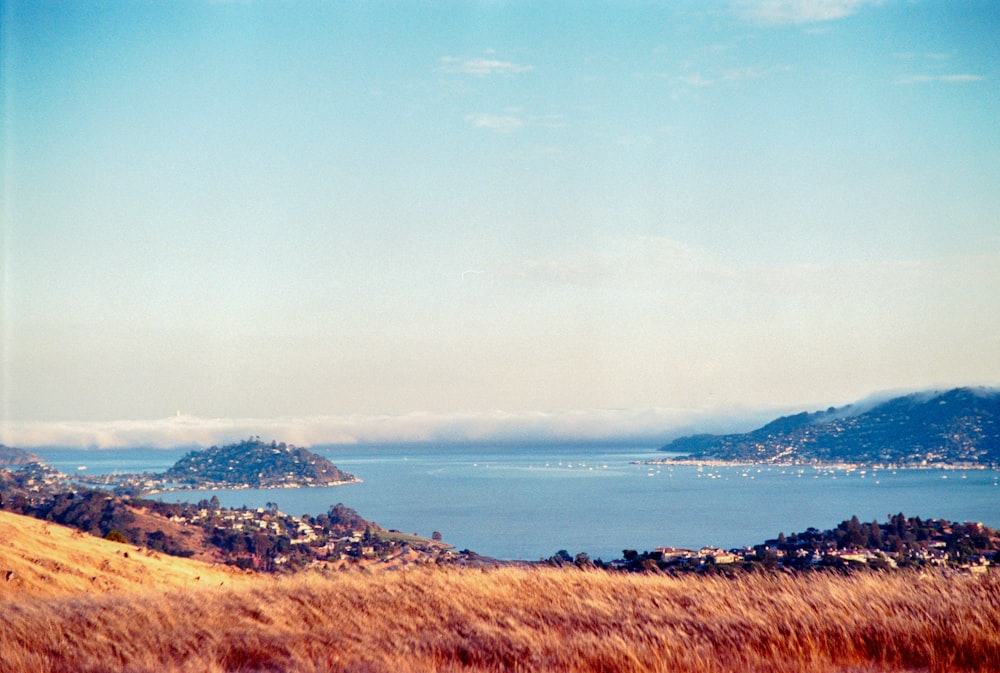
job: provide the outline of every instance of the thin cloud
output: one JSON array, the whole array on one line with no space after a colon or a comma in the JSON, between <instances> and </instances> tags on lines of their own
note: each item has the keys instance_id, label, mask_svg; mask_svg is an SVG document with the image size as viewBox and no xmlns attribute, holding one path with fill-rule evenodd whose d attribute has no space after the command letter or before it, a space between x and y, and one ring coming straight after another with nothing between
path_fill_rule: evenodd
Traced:
<instances>
[{"instance_id":1,"label":"thin cloud","mask_svg":"<svg viewBox=\"0 0 1000 673\"><path fill-rule=\"evenodd\" d=\"M757 23L768 25L797 25L822 22L842 19L857 13L865 6L881 4L881 0L735 0L734 5L738 14Z\"/></svg>"},{"instance_id":2,"label":"thin cloud","mask_svg":"<svg viewBox=\"0 0 1000 673\"><path fill-rule=\"evenodd\" d=\"M525 126L525 122L522 118L511 115L501 115L495 114L483 113L481 114L472 114L466 115L465 120L476 128L483 129L498 133L510 133L519 130Z\"/></svg>"},{"instance_id":3,"label":"thin cloud","mask_svg":"<svg viewBox=\"0 0 1000 673\"><path fill-rule=\"evenodd\" d=\"M986 80L983 76L971 74L947 74L945 75L910 75L901 77L896 80L896 84L915 84L941 82L942 83L963 83L978 82Z\"/></svg>"},{"instance_id":4,"label":"thin cloud","mask_svg":"<svg viewBox=\"0 0 1000 673\"><path fill-rule=\"evenodd\" d=\"M701 73L691 73L693 74L686 75L676 78L678 82L690 86L697 88L704 88L713 86L716 82L716 79L704 77Z\"/></svg>"},{"instance_id":5,"label":"thin cloud","mask_svg":"<svg viewBox=\"0 0 1000 673\"><path fill-rule=\"evenodd\" d=\"M782 65L769 67L751 66L723 69L692 70L680 75L660 75L665 79L676 84L694 89L703 89L722 84L729 84L767 79L775 75L792 71L792 67Z\"/></svg>"},{"instance_id":6,"label":"thin cloud","mask_svg":"<svg viewBox=\"0 0 1000 673\"><path fill-rule=\"evenodd\" d=\"M894 52L893 57L900 60L912 61L918 59L923 59L935 61L941 61L950 59L955 56L955 52L934 52L922 54L922 55L915 52Z\"/></svg>"},{"instance_id":7,"label":"thin cloud","mask_svg":"<svg viewBox=\"0 0 1000 673\"><path fill-rule=\"evenodd\" d=\"M789 66L785 66L762 67L749 67L735 68L727 70L722 73L721 79L728 82L733 82L764 79L778 73L787 73L793 69Z\"/></svg>"},{"instance_id":8,"label":"thin cloud","mask_svg":"<svg viewBox=\"0 0 1000 673\"><path fill-rule=\"evenodd\" d=\"M501 133L508 133L526 127L555 129L564 128L566 124L560 115L555 114L543 115L531 114L519 107L511 107L506 109L501 113L477 113L465 115L465 121L475 127Z\"/></svg>"},{"instance_id":9,"label":"thin cloud","mask_svg":"<svg viewBox=\"0 0 1000 673\"><path fill-rule=\"evenodd\" d=\"M518 64L510 61L486 58L464 58L445 56L440 59L440 70L444 72L462 74L480 77L484 77L496 75L505 76L511 76L531 71L534 66L523 64Z\"/></svg>"}]
</instances>

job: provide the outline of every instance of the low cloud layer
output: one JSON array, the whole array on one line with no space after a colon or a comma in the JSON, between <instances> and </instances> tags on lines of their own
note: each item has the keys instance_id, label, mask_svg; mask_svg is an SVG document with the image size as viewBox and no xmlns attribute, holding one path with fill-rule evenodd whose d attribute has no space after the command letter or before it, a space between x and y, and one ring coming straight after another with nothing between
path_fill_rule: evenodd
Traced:
<instances>
[{"instance_id":1,"label":"low cloud layer","mask_svg":"<svg viewBox=\"0 0 1000 673\"><path fill-rule=\"evenodd\" d=\"M658 442L686 432L719 426L718 418L725 418L731 424L750 417L745 410L725 413L686 409L646 409L642 410L593 410L550 412L493 412L444 414L414 413L395 416L321 416L262 419L214 419L184 415L152 420L31 422L6 422L0 426L0 443L24 448L41 447L76 447L99 448L205 446L256 436L301 445L413 442L598 441L635 441Z\"/></svg>"}]
</instances>

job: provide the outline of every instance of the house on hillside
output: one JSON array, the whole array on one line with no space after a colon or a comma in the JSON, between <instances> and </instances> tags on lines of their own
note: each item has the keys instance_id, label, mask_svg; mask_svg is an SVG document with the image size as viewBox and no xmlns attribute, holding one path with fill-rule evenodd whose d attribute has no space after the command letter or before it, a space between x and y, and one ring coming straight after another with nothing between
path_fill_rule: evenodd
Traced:
<instances>
[{"instance_id":1,"label":"house on hillside","mask_svg":"<svg viewBox=\"0 0 1000 673\"><path fill-rule=\"evenodd\" d=\"M663 561L678 560L689 558L697 554L692 550L670 547L659 547L654 550L656 553L661 555Z\"/></svg>"}]
</instances>

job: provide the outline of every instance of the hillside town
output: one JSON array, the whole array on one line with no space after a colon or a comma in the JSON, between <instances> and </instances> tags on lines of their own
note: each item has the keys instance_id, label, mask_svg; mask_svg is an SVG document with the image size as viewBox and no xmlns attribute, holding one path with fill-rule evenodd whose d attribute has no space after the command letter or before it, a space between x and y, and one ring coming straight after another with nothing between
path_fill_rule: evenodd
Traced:
<instances>
[{"instance_id":1,"label":"hillside town","mask_svg":"<svg viewBox=\"0 0 1000 673\"><path fill-rule=\"evenodd\" d=\"M322 515L296 517L280 511L276 502L261 508L223 508L215 496L192 503L171 503L122 495L80 484L42 462L33 462L14 469L0 467L0 509L70 526L90 534L160 553L234 565L249 570L272 572L291 571L312 567L345 567L358 564L475 563L481 560L471 552L458 553L438 538L430 539L382 528L339 502Z\"/></svg>"},{"instance_id":2,"label":"hillside town","mask_svg":"<svg viewBox=\"0 0 1000 673\"><path fill-rule=\"evenodd\" d=\"M172 491L188 490L297 488L335 486L360 482L355 476L338 468L325 458L306 449L282 442L264 442L258 437L252 437L237 443L189 452L164 473L112 473L96 475L79 475L76 481L110 490L119 495L140 496Z\"/></svg>"},{"instance_id":3,"label":"hillside town","mask_svg":"<svg viewBox=\"0 0 1000 673\"><path fill-rule=\"evenodd\" d=\"M978 522L957 523L941 519L907 518L902 513L888 517L886 522L863 523L855 516L830 530L820 531L812 527L801 533L783 534L757 545L727 550L709 546L697 550L660 547L650 552L623 551L623 559L598 564L609 568L633 571L727 573L773 569L793 571L816 570L891 570L899 568L945 568L975 573L1000 565L1000 533ZM592 563L585 555L574 557L556 555L555 562L573 562L579 565Z\"/></svg>"},{"instance_id":4,"label":"hillside town","mask_svg":"<svg viewBox=\"0 0 1000 673\"><path fill-rule=\"evenodd\" d=\"M661 449L677 455L675 462L720 461L749 464L814 465L844 465L890 467L950 467L994 469L1000 464L1000 391L957 387L951 390L894 397L868 408L850 406L781 417L751 432L722 435L703 434L677 438Z\"/></svg>"},{"instance_id":5,"label":"hillside town","mask_svg":"<svg viewBox=\"0 0 1000 673\"><path fill-rule=\"evenodd\" d=\"M288 572L308 568L342 568L368 564L408 565L425 563L475 565L508 563L480 556L469 550L457 552L442 541L438 532L431 539L382 528L339 502L323 514L294 516L282 512L274 501L258 508L223 508L215 496L192 503L170 503L135 496L119 482L111 488L96 488L38 461L0 468L0 509L70 526L88 533L155 552L227 564L261 572ZM888 516L885 522L861 522L856 516L825 532L812 528L734 550L708 546L695 550L664 546L640 553L626 548L621 559L592 561L586 551L572 556L563 549L541 563L634 572L705 573L732 573L764 571L853 570L939 567L974 573L999 565L1000 533L977 522L954 522L942 519L907 518L902 513ZM303 473L312 463L309 453L250 440L243 446L282 463L277 467L244 462L254 474L276 479ZM210 453L186 456L187 472L174 470L175 478L204 465L222 465L223 473L231 472L231 458L222 459L228 451L214 448ZM355 478L332 467L320 466L327 477ZM237 478L243 480L247 475L243 469Z\"/></svg>"}]
</instances>

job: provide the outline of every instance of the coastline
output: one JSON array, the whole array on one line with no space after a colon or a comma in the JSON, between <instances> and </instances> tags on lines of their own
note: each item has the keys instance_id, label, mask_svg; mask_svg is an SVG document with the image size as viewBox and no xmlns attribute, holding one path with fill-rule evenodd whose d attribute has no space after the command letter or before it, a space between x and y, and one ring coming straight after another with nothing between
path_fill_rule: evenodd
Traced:
<instances>
[{"instance_id":1,"label":"coastline","mask_svg":"<svg viewBox=\"0 0 1000 673\"><path fill-rule=\"evenodd\" d=\"M861 469L884 470L1000 470L1000 466L977 463L881 463L809 461L746 461L711 458L669 458L632 461L631 464L644 465L671 465L721 467L769 467L831 469L850 471Z\"/></svg>"},{"instance_id":2,"label":"coastline","mask_svg":"<svg viewBox=\"0 0 1000 673\"><path fill-rule=\"evenodd\" d=\"M316 483L287 482L252 485L245 483L234 484L219 483L196 485L187 485L170 487L151 490L142 490L140 498L164 493L224 491L233 490L265 490L291 488L321 488L363 483L362 479L355 477L350 480Z\"/></svg>"},{"instance_id":3,"label":"coastline","mask_svg":"<svg viewBox=\"0 0 1000 673\"><path fill-rule=\"evenodd\" d=\"M178 492L149 496L153 499L195 501L217 495L224 506L257 508L276 500L283 511L318 516L339 500L384 527L428 535L436 528L451 544L497 558L538 560L564 548L572 554L585 550L593 558L618 559L623 548L651 549L663 545L700 549L707 541L726 550L814 524L821 530L856 513L866 521L888 512L940 516L958 521L980 521L997 528L999 487L994 485L998 471L969 470L965 481L957 471L899 470L898 477L887 470L861 478L858 471L826 470L804 465L743 465L714 460L697 479L699 460L674 452L659 452L645 448L625 451L595 447L563 449L539 455L536 449L489 451L476 447L460 452L449 447L416 451L409 447L386 449L373 460L369 448L345 449L329 456L344 469L362 478L365 483L345 490L315 488L222 490L231 484L203 484ZM591 498L602 502L599 513L592 508L546 507L552 488L581 503ZM114 466L80 452L63 456L58 466L65 470L92 459L89 472ZM148 467L137 459L148 454L139 452L130 472L157 471L172 460L150 451ZM179 484L159 481L137 487L162 490ZM667 463L668 469L630 464L650 460ZM595 468L593 472L577 467L582 461ZM696 465L672 467L679 460ZM542 460L552 461L550 469L544 470ZM519 513L512 522L511 506ZM710 471L722 478L709 480ZM704 504L692 509L691 500ZM712 527L711 536L699 533ZM574 461L572 471L564 463Z\"/></svg>"}]
</instances>

